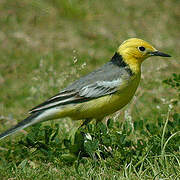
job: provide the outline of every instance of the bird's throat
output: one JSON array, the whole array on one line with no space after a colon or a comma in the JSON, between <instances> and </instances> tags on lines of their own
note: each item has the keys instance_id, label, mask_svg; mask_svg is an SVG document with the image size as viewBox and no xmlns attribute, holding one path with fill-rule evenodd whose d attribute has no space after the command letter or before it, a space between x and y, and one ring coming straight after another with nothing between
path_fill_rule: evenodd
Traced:
<instances>
[{"instance_id":1,"label":"bird's throat","mask_svg":"<svg viewBox=\"0 0 180 180\"><path fill-rule=\"evenodd\" d=\"M132 71L136 74L140 73L141 71L141 63L143 62L135 58L129 58L124 60L129 66Z\"/></svg>"}]
</instances>

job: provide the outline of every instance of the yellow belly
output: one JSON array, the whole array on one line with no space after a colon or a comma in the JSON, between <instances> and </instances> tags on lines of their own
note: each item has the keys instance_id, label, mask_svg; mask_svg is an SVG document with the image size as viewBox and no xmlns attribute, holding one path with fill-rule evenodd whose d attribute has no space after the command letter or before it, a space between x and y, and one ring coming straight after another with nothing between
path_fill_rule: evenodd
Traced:
<instances>
[{"instance_id":1,"label":"yellow belly","mask_svg":"<svg viewBox=\"0 0 180 180\"><path fill-rule=\"evenodd\" d=\"M75 120L90 118L101 119L104 117L117 111L124 107L126 105L126 103L127 105L134 95L137 88L139 84L140 78L140 73L138 76L128 83L128 85L124 88L114 94L105 96L82 103L75 105L69 105L65 107L59 112L58 117L67 117L67 116Z\"/></svg>"}]
</instances>

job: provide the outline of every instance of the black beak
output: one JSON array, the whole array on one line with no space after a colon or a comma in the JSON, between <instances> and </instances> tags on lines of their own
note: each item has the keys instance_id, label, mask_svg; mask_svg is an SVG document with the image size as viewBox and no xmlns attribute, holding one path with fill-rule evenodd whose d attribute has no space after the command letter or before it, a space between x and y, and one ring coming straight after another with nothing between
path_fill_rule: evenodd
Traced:
<instances>
[{"instance_id":1,"label":"black beak","mask_svg":"<svg viewBox=\"0 0 180 180\"><path fill-rule=\"evenodd\" d=\"M153 56L158 56L167 57L171 57L171 56L162 52L158 51L153 51L155 52L151 52L149 53Z\"/></svg>"}]
</instances>

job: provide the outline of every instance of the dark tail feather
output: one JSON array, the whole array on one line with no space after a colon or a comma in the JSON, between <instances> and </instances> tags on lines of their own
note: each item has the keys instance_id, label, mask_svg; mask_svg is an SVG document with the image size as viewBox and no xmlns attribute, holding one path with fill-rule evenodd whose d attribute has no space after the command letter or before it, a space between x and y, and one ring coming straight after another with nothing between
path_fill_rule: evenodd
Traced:
<instances>
[{"instance_id":1,"label":"dark tail feather","mask_svg":"<svg viewBox=\"0 0 180 180\"><path fill-rule=\"evenodd\" d=\"M37 118L42 112L39 112L35 113L31 115L22 121L18 123L18 124L11 128L1 134L0 135L0 139L6 138L5 137L10 135L16 132L29 126L36 123L36 122L40 122L38 121L38 117L36 120L36 116Z\"/></svg>"}]
</instances>

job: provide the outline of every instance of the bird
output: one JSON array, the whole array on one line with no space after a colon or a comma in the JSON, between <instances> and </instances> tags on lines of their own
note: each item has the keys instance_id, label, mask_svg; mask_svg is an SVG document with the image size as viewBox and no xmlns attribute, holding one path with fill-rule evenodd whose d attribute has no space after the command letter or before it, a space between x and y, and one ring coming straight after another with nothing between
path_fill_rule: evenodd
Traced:
<instances>
[{"instance_id":1,"label":"bird","mask_svg":"<svg viewBox=\"0 0 180 180\"><path fill-rule=\"evenodd\" d=\"M46 100L46 101L35 107L29 111L30 115L26 118L13 127L0 134L0 140L10 135L31 125L45 121L49 120L58 119L66 117L69 117L73 120L83 120L83 125L85 125L91 121L92 119L96 119L96 123L100 121L105 117L121 109L130 102L134 95L136 91L140 81L141 77L141 65L144 60L153 56L172 57L169 55L159 51L147 42L141 39L137 38L130 38L122 43L114 54L110 60L101 67L90 73L80 78L62 90L57 94Z\"/></svg>"}]
</instances>

